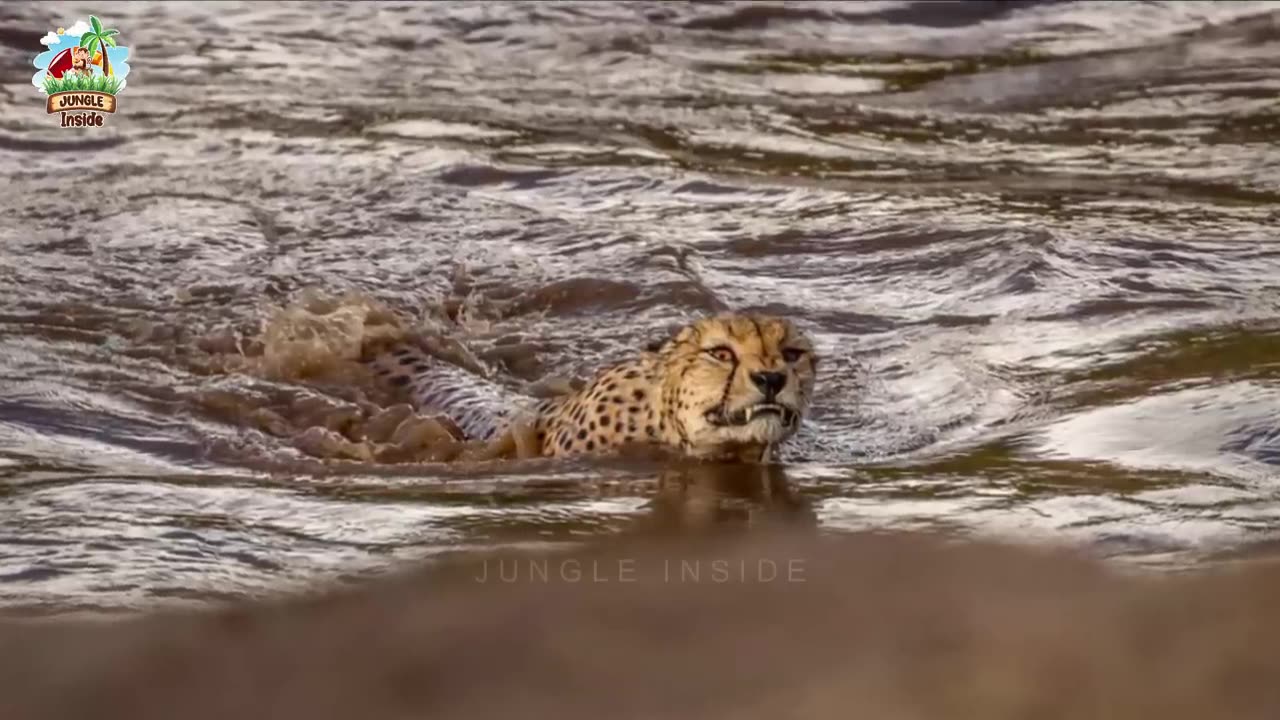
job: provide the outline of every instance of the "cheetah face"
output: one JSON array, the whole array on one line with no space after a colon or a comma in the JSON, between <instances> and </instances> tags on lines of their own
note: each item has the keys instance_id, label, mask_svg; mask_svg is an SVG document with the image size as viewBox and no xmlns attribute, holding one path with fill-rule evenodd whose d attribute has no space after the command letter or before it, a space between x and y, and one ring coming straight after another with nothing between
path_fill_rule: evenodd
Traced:
<instances>
[{"instance_id":1,"label":"cheetah face","mask_svg":"<svg viewBox=\"0 0 1280 720\"><path fill-rule=\"evenodd\" d=\"M659 351L670 359L663 389L665 412L691 453L710 454L730 446L773 445L786 439L794 433L807 412L814 385L816 362L811 341L787 319L746 315L726 315L699 321L683 330Z\"/></svg>"}]
</instances>

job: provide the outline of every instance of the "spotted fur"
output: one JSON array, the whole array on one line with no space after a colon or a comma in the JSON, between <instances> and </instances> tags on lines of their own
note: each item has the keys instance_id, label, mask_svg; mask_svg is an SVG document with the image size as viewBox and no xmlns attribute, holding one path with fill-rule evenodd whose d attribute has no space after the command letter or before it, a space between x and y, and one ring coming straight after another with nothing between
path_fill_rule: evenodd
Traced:
<instances>
[{"instance_id":1,"label":"spotted fur","mask_svg":"<svg viewBox=\"0 0 1280 720\"><path fill-rule=\"evenodd\" d=\"M540 401L515 395L454 365L430 357L415 347L401 346L373 360L376 372L392 385L406 390L419 411L446 415L471 439L493 439L522 413L532 422L541 456L556 456L613 451L625 445L661 445L691 456L768 460L771 449L792 436L806 415L814 385L817 361L811 341L788 320L774 317L740 314L701 319L634 358L601 370L581 391Z\"/></svg>"}]
</instances>

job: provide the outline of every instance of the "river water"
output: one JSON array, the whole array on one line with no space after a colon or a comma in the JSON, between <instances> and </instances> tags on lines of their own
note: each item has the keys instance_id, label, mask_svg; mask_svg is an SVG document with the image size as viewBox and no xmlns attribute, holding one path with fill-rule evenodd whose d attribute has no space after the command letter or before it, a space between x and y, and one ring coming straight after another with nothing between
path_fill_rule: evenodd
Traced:
<instances>
[{"instance_id":1,"label":"river water","mask_svg":"<svg viewBox=\"0 0 1280 720\"><path fill-rule=\"evenodd\" d=\"M314 580L363 576L405 561L496 546L545 547L647 528L684 530L801 521L827 533L880 527L1083 544L1118 562L1165 569L1267 555L1280 534L1280 148L1280 3L923 2L832 3L6 3L0 10L0 205L0 603L11 612L105 611L260 595ZM778 472L671 467L640 460L381 463L326 443L367 400L342 381L341 363L387 316L449 334L480 369L516 391L582 376L693 316L721 308L757 308L794 317L811 332L824 359L812 421ZM30 84L39 36L94 12L131 48L129 82L105 128L60 128Z\"/></svg>"}]
</instances>

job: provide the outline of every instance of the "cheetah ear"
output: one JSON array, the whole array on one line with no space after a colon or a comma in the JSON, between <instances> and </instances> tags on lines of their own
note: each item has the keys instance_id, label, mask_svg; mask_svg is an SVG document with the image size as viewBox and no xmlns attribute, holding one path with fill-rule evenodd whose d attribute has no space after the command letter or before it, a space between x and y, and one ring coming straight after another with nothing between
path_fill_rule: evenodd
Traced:
<instances>
[{"instance_id":1,"label":"cheetah ear","mask_svg":"<svg viewBox=\"0 0 1280 720\"><path fill-rule=\"evenodd\" d=\"M655 353L659 352L676 340L681 330L681 326L675 326L667 330L663 335L650 341L645 347L646 352Z\"/></svg>"},{"instance_id":2,"label":"cheetah ear","mask_svg":"<svg viewBox=\"0 0 1280 720\"><path fill-rule=\"evenodd\" d=\"M645 351L651 353L657 353L673 338L665 336L650 341L645 347Z\"/></svg>"}]
</instances>

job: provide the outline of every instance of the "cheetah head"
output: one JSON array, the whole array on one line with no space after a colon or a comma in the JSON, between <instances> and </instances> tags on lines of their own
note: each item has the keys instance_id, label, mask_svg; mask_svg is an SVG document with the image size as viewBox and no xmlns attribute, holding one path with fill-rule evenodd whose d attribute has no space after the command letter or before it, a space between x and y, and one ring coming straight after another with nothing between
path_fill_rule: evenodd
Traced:
<instances>
[{"instance_id":1,"label":"cheetah head","mask_svg":"<svg viewBox=\"0 0 1280 720\"><path fill-rule=\"evenodd\" d=\"M709 317L686 327L656 349L663 367L662 412L667 431L692 455L711 455L742 448L766 449L791 437L807 413L814 386L817 362L810 339L788 320L774 317L739 314Z\"/></svg>"}]
</instances>

